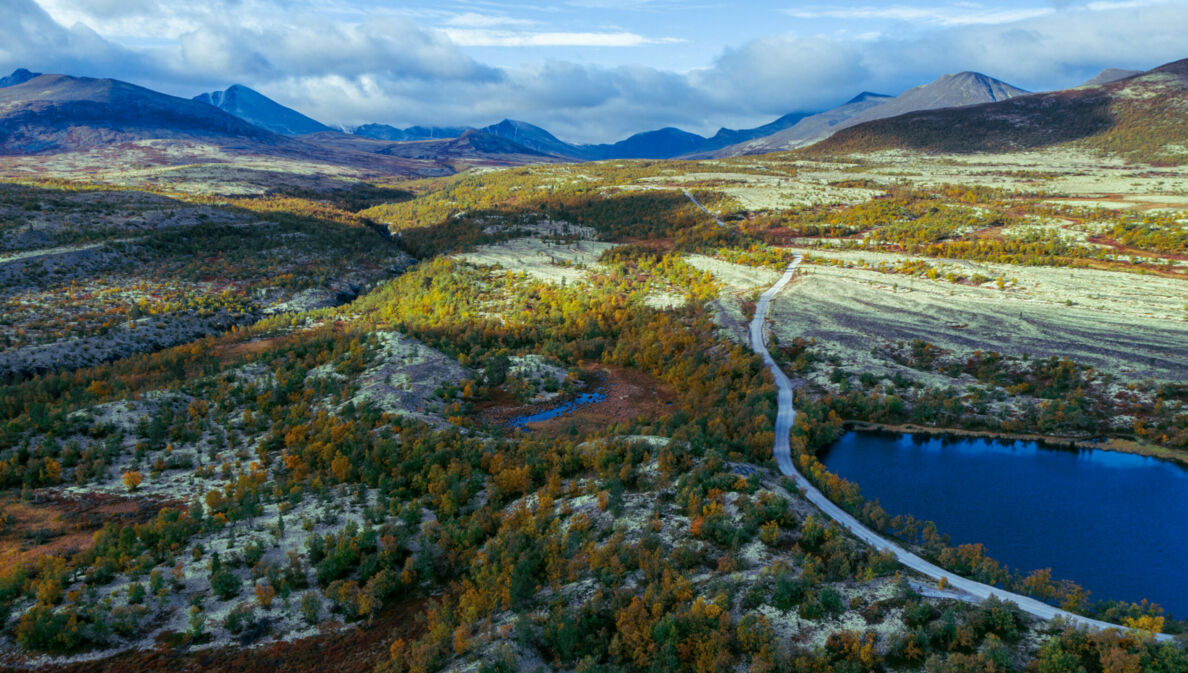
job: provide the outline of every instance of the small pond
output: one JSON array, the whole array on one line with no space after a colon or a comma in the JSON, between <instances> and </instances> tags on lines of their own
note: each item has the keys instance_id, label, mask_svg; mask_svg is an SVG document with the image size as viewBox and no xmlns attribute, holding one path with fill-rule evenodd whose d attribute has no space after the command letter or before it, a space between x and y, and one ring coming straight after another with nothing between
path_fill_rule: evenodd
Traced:
<instances>
[{"instance_id":1,"label":"small pond","mask_svg":"<svg viewBox=\"0 0 1188 673\"><path fill-rule=\"evenodd\" d=\"M543 421L566 415L574 411L578 407L603 401L606 399L606 394L600 391L588 393L582 393L575 398L550 409L512 419L509 423L511 427L527 431L526 424Z\"/></svg>"},{"instance_id":2,"label":"small pond","mask_svg":"<svg viewBox=\"0 0 1188 673\"><path fill-rule=\"evenodd\" d=\"M859 485L867 499L878 499L889 515L911 514L920 520L931 520L956 544L983 542L990 557L1025 573L1038 568L1051 568L1053 579L1071 579L1091 591L1091 599L1137 601L1146 598L1163 606L1173 616L1188 617L1188 469L1174 463L1144 456L1100 450L1052 449L1033 442L943 438L850 431L819 456L830 471Z\"/></svg>"}]
</instances>

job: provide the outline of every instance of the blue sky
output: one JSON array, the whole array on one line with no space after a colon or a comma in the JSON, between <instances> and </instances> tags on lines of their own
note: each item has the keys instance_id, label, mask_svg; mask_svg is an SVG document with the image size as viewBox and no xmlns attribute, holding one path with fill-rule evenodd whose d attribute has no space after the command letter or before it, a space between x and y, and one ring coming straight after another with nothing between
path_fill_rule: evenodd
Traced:
<instances>
[{"instance_id":1,"label":"blue sky","mask_svg":"<svg viewBox=\"0 0 1188 673\"><path fill-rule=\"evenodd\" d=\"M483 0L380 2L373 0L206 0L200 3L159 0L0 0L6 7L0 30L0 68L117 77L182 96L241 82L325 122L348 126L362 123L483 125L509 117L540 124L568 141L612 141L640 130L670 125L701 133L760 124L791 111L826 109L864 90L895 94L949 72L977 70L1033 91L1074 86L1105 67L1148 68L1188 56L1188 0L1061 0L1045 2L841 2L673 0L562 0L558 2Z\"/></svg>"}]
</instances>

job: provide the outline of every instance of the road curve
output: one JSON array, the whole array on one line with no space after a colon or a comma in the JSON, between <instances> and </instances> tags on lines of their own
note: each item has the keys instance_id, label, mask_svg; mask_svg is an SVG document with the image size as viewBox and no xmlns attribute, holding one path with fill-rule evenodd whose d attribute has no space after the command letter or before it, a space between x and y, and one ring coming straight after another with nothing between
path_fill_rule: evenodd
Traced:
<instances>
[{"instance_id":1,"label":"road curve","mask_svg":"<svg viewBox=\"0 0 1188 673\"><path fill-rule=\"evenodd\" d=\"M760 296L750 327L751 348L760 355L773 376L778 388L778 412L775 428L774 455L780 471L794 481L805 497L819 509L858 538L877 549L892 553L901 564L935 580L945 579L948 585L982 600L994 596L1016 604L1024 611L1045 620L1059 617L1069 623L1094 629L1122 629L1117 625L1092 619L1056 608L1041 601L968 579L946 570L884 538L832 502L797 470L791 456L789 436L796 414L793 404L793 387L790 380L776 363L767 349L765 336L766 318L772 300L790 281L802 259L802 255L797 253L778 281ZM1158 640L1171 640L1171 635L1159 634Z\"/></svg>"}]
</instances>

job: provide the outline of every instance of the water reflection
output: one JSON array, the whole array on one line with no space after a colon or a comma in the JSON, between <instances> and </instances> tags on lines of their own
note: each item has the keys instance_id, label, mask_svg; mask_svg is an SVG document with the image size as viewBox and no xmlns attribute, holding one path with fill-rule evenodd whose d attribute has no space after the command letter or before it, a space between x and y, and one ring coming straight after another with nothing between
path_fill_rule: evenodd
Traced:
<instances>
[{"instance_id":1,"label":"water reflection","mask_svg":"<svg viewBox=\"0 0 1188 673\"><path fill-rule=\"evenodd\" d=\"M1145 456L1091 449L1050 448L1033 442L852 432L845 435L820 457L829 470L860 485L868 498L878 499L890 515L909 514L932 521L957 544L981 542L997 560L1023 571L1050 567L1055 577L1072 579L1091 591L1094 598L1136 601L1146 597L1165 606L1173 614L1188 615L1188 583L1182 569L1188 566L1188 469L1181 465Z\"/></svg>"}]
</instances>

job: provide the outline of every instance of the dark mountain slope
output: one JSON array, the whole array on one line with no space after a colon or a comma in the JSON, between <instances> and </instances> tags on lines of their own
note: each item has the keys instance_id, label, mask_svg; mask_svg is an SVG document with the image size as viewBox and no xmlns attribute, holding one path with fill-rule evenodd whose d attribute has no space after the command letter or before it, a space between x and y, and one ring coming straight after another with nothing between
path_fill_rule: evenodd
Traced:
<instances>
[{"instance_id":1,"label":"dark mountain slope","mask_svg":"<svg viewBox=\"0 0 1188 673\"><path fill-rule=\"evenodd\" d=\"M517 165L559 160L553 157L486 132L470 129L457 137L417 141L386 141L338 132L326 132L304 136L301 141L330 150L363 153L393 160L398 159L437 162L459 162L476 165L500 166L505 165Z\"/></svg>"},{"instance_id":2,"label":"dark mountain slope","mask_svg":"<svg viewBox=\"0 0 1188 673\"><path fill-rule=\"evenodd\" d=\"M19 68L9 75L0 79L0 88L5 88L26 82L42 73L35 73L23 68Z\"/></svg>"},{"instance_id":3,"label":"dark mountain slope","mask_svg":"<svg viewBox=\"0 0 1188 673\"><path fill-rule=\"evenodd\" d=\"M706 138L672 127L667 127L661 129L639 133L619 142L609 145L586 146L594 159L667 159L699 151L705 143Z\"/></svg>"},{"instance_id":4,"label":"dark mountain slope","mask_svg":"<svg viewBox=\"0 0 1188 673\"><path fill-rule=\"evenodd\" d=\"M19 84L0 89L0 153L15 154L77 150L115 143L154 138L196 139L220 144L277 146L284 143L282 138L209 105L164 94L118 80L68 77L63 75L41 75Z\"/></svg>"},{"instance_id":5,"label":"dark mountain slope","mask_svg":"<svg viewBox=\"0 0 1188 673\"><path fill-rule=\"evenodd\" d=\"M105 153L101 162L107 167L229 162L242 155L348 166L379 175L439 175L451 172L451 167L432 161L416 161L399 157L315 144L262 129L206 103L171 96L117 80L69 77L62 75L40 75L22 83L0 89L0 155L30 155L54 153ZM79 165L98 160L93 155ZM142 141L168 141L165 145Z\"/></svg>"},{"instance_id":6,"label":"dark mountain slope","mask_svg":"<svg viewBox=\"0 0 1188 673\"><path fill-rule=\"evenodd\" d=\"M1014 151L1076 141L1082 146L1123 155L1136 160L1181 163L1188 159L1188 59L1157 68L1144 74L1101 85L1023 96L976 106L911 113L875 121L846 129L806 150L810 153L847 153L894 149L963 153Z\"/></svg>"},{"instance_id":7,"label":"dark mountain slope","mask_svg":"<svg viewBox=\"0 0 1188 673\"><path fill-rule=\"evenodd\" d=\"M786 150L807 146L828 137L842 129L877 119L891 117L910 112L963 106L1002 100L1028 93L1023 90L991 77L975 72L962 72L955 74L946 74L928 84L913 88L894 98L866 92L837 108L807 118L790 128L765 138L760 138L721 150L714 156L729 156Z\"/></svg>"},{"instance_id":8,"label":"dark mountain slope","mask_svg":"<svg viewBox=\"0 0 1188 673\"><path fill-rule=\"evenodd\" d=\"M330 130L328 127L245 86L236 84L225 90L206 93L196 96L193 100L211 105L252 124L279 134L293 136Z\"/></svg>"},{"instance_id":9,"label":"dark mountain slope","mask_svg":"<svg viewBox=\"0 0 1188 673\"><path fill-rule=\"evenodd\" d=\"M519 146L528 148L541 154L563 157L585 159L592 158L592 154L588 150L588 146L577 146L560 140L543 128L526 122L509 119L505 119L501 122L481 129L485 133L505 139Z\"/></svg>"}]
</instances>

